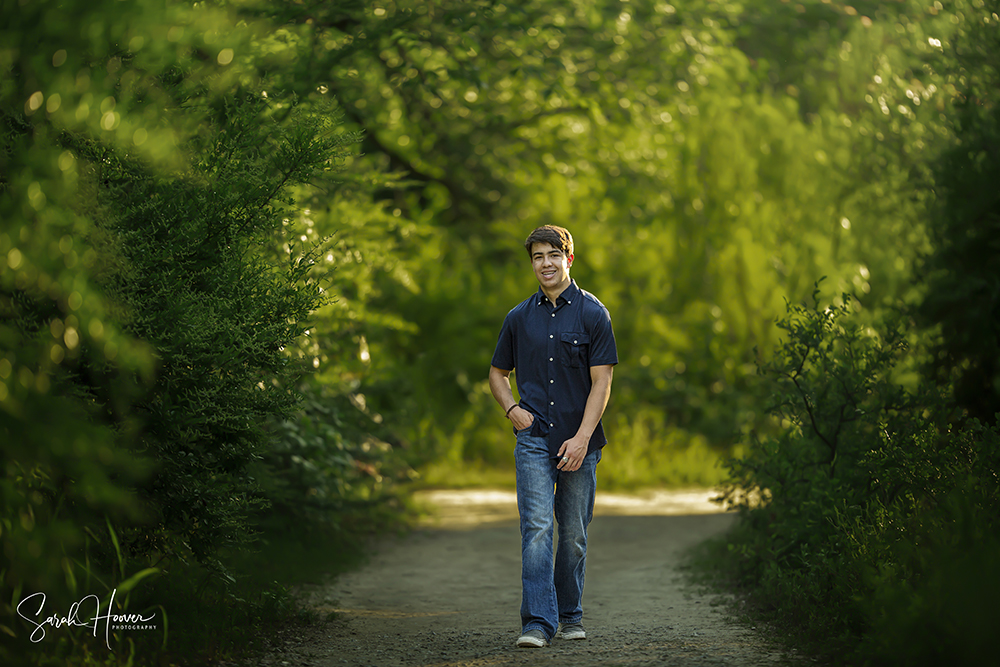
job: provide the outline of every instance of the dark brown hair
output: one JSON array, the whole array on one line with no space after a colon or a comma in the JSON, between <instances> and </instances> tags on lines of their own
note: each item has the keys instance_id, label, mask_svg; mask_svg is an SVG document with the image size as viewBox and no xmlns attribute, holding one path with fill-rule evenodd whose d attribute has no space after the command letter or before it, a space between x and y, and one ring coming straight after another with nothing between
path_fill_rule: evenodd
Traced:
<instances>
[{"instance_id":1,"label":"dark brown hair","mask_svg":"<svg viewBox=\"0 0 1000 667\"><path fill-rule=\"evenodd\" d=\"M524 246L530 258L532 251L532 246L536 243L546 243L568 255L573 255L574 251L574 244L572 236L568 230L562 227L551 225L545 225L539 227L532 231L525 241Z\"/></svg>"}]
</instances>

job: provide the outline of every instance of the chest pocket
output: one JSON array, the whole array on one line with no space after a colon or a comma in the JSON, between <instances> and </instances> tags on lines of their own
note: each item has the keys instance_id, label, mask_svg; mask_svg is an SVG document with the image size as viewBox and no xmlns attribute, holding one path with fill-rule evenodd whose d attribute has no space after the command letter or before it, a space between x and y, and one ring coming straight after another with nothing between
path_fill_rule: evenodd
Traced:
<instances>
[{"instance_id":1,"label":"chest pocket","mask_svg":"<svg viewBox=\"0 0 1000 667\"><path fill-rule=\"evenodd\" d=\"M561 342L561 359L564 365L574 368L584 368L589 367L589 356L590 338L588 333L582 332L567 332L560 334Z\"/></svg>"}]
</instances>

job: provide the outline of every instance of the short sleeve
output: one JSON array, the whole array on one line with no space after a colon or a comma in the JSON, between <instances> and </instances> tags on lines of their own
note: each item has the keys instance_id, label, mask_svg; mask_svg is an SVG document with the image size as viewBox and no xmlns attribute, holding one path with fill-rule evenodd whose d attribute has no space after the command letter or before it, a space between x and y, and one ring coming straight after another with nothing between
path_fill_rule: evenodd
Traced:
<instances>
[{"instance_id":1,"label":"short sleeve","mask_svg":"<svg viewBox=\"0 0 1000 667\"><path fill-rule=\"evenodd\" d=\"M511 312L507 314L499 335L498 340L492 360L491 365L496 368L507 371L514 370L515 366L514 361L515 356L514 351L514 338Z\"/></svg>"},{"instance_id":2,"label":"short sleeve","mask_svg":"<svg viewBox=\"0 0 1000 667\"><path fill-rule=\"evenodd\" d=\"M609 312L601 306L592 319L590 353L590 366L609 365L616 365L618 361L616 344Z\"/></svg>"}]
</instances>

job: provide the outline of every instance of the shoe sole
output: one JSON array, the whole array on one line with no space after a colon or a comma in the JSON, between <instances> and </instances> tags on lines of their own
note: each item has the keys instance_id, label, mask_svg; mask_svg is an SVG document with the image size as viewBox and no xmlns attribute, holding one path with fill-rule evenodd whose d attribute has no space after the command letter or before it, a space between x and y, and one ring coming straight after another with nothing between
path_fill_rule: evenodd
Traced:
<instances>
[{"instance_id":1,"label":"shoe sole","mask_svg":"<svg viewBox=\"0 0 1000 667\"><path fill-rule=\"evenodd\" d=\"M540 648L544 647L548 644L542 640L534 638L519 638L516 644L517 648Z\"/></svg>"},{"instance_id":2,"label":"shoe sole","mask_svg":"<svg viewBox=\"0 0 1000 667\"><path fill-rule=\"evenodd\" d=\"M564 628L561 623L555 637L557 638L567 640L581 640L586 639L586 633L584 629L577 624L576 627Z\"/></svg>"}]
</instances>

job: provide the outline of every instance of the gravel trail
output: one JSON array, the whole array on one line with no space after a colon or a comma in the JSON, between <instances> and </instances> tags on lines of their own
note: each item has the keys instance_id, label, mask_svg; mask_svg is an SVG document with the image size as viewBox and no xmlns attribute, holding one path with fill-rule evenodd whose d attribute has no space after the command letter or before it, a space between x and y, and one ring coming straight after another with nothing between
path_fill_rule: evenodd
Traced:
<instances>
[{"instance_id":1,"label":"gravel trail","mask_svg":"<svg viewBox=\"0 0 1000 667\"><path fill-rule=\"evenodd\" d=\"M525 665L581 667L709 666L770 667L804 662L771 646L753 630L729 620L722 600L687 584L678 569L684 550L726 529L734 519L709 502L710 491L662 492L639 497L599 494L589 538L584 620L589 638L581 641L556 640L544 649L518 649L513 645L519 633L520 559L515 498L511 491L446 491L425 493L423 499L436 513L412 534L382 540L366 567L304 592L307 605L329 619L287 640L258 664L271 666L322 667L500 667Z\"/></svg>"}]
</instances>

